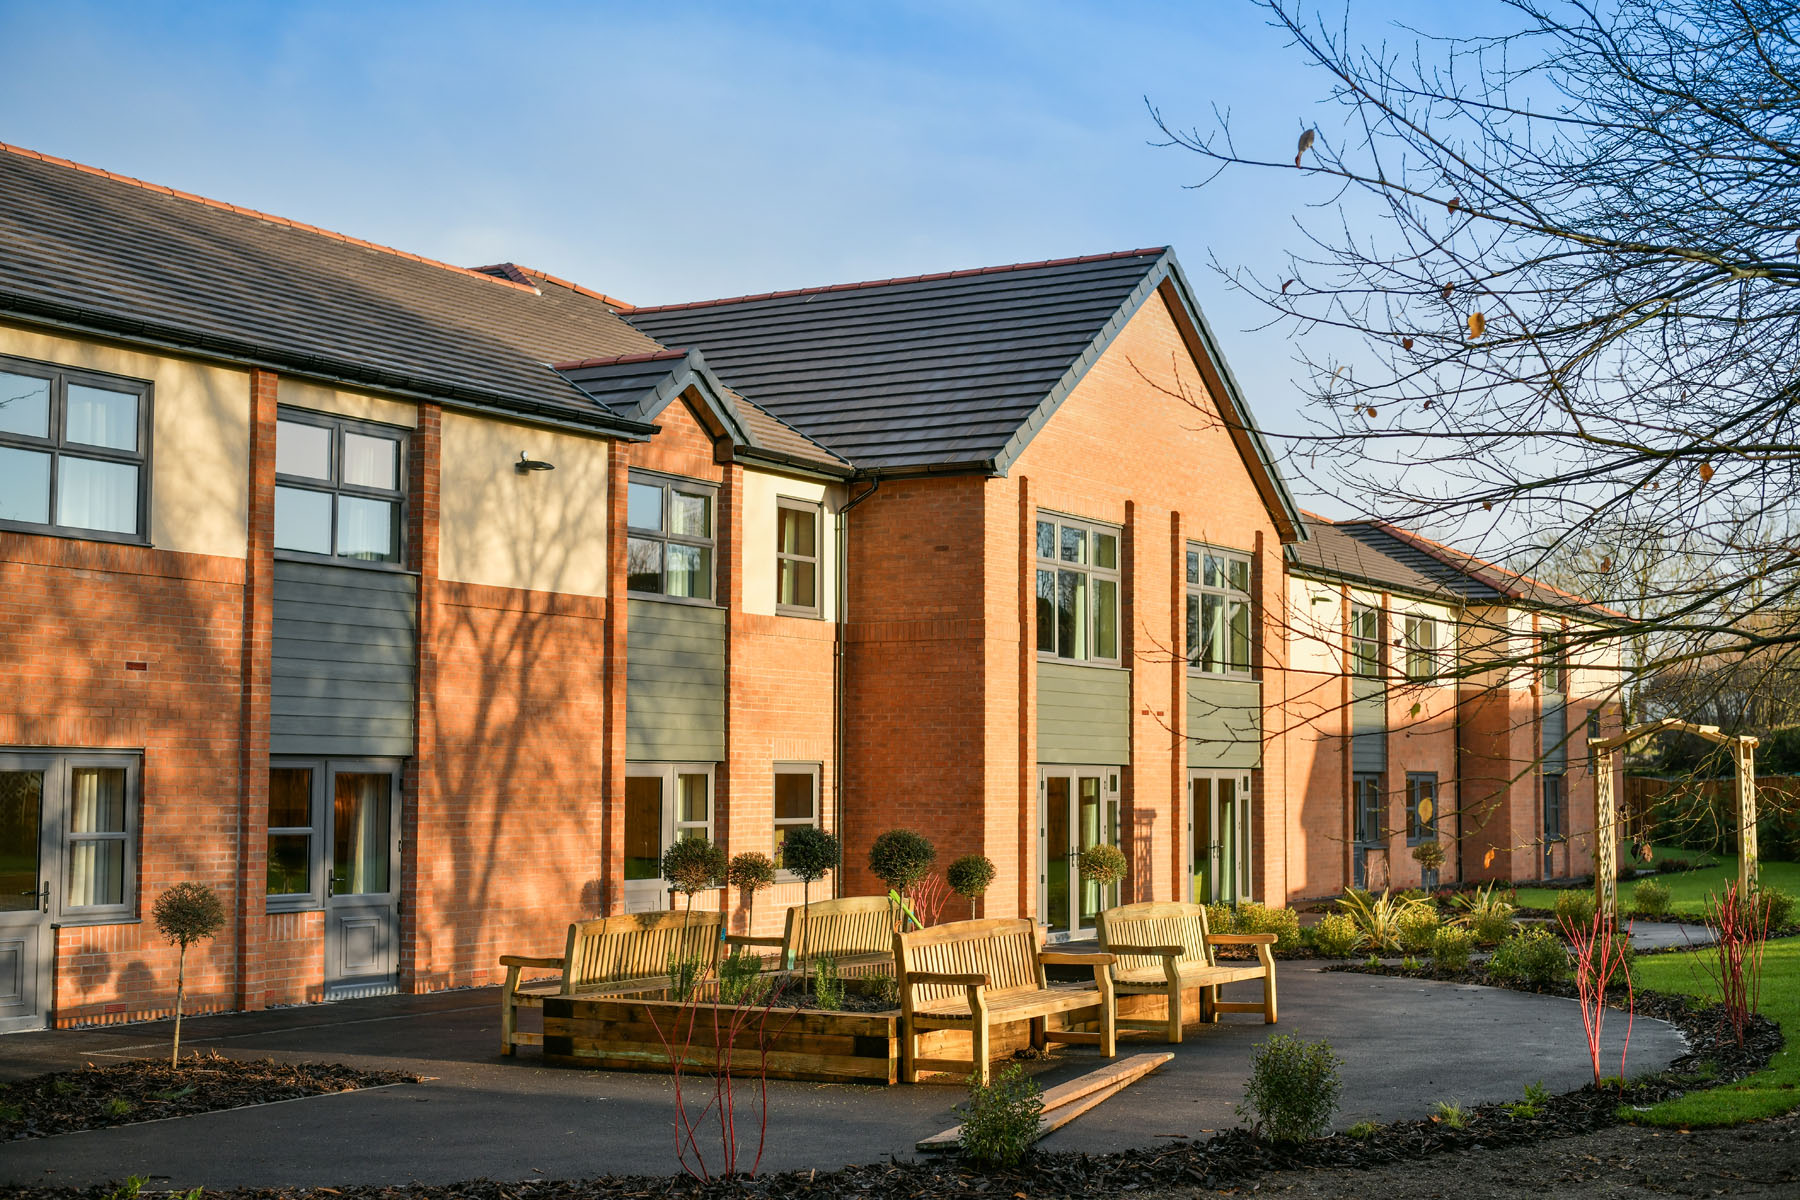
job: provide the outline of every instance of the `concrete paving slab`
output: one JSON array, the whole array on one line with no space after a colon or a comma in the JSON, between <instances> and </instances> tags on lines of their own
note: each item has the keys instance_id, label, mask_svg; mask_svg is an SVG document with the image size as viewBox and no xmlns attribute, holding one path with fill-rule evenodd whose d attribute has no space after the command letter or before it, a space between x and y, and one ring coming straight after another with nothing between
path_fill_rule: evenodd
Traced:
<instances>
[{"instance_id":1,"label":"concrete paving slab","mask_svg":"<svg viewBox=\"0 0 1800 1200\"><path fill-rule=\"evenodd\" d=\"M156 1187L440 1183L478 1177L522 1179L679 1171L674 1154L675 1090L669 1076L547 1068L527 1049L514 1061L498 1056L497 993L485 989L204 1018L184 1024L184 1044L241 1057L334 1061L415 1071L427 1082L0 1145L0 1181L83 1185L145 1174ZM1171 1064L1045 1140L1046 1148L1098 1152L1159 1143L1165 1135L1196 1136L1233 1124L1252 1048L1274 1032L1329 1039L1345 1061L1340 1128L1361 1119L1388 1120L1427 1115L1440 1099L1468 1104L1516 1098L1537 1079L1557 1092L1580 1086L1590 1075L1578 1010L1573 1001L1465 986L1322 971L1294 962L1280 972L1283 1021L1275 1028L1239 1014L1188 1035ZM821 1168L912 1156L914 1142L952 1124L963 1090L951 1084L894 1088L770 1082L766 1169ZM0 1037L0 1079L112 1058L155 1053L166 1037L166 1023L93 1031L61 1031ZM1627 1071L1657 1070L1684 1050L1679 1033L1662 1022L1637 1021ZM1033 1068L1048 1087L1105 1061L1081 1046ZM741 1168L755 1152L755 1122L740 1118ZM1624 1021L1608 1024L1609 1053L1616 1064ZM1133 1037L1122 1048L1159 1048L1161 1044ZM704 1148L717 1169L716 1136Z\"/></svg>"}]
</instances>

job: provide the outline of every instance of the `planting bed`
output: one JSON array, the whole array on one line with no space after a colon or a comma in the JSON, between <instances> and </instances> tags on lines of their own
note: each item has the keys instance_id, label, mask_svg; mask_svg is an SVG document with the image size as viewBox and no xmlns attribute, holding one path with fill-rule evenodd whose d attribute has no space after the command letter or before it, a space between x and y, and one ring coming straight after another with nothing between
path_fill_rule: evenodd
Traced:
<instances>
[{"instance_id":1,"label":"planting bed","mask_svg":"<svg viewBox=\"0 0 1800 1200\"><path fill-rule=\"evenodd\" d=\"M177 1069L165 1059L140 1059L36 1076L0 1086L0 1140L30 1138L167 1118L418 1080L417 1076L403 1072L359 1070L336 1064L238 1060L210 1054L185 1058Z\"/></svg>"}]
</instances>

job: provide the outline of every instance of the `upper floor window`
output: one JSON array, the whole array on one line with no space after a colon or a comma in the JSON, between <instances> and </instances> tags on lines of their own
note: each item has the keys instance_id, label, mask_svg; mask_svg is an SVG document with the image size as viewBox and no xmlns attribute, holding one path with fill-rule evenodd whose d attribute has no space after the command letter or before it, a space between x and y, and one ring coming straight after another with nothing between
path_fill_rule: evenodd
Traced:
<instances>
[{"instance_id":1,"label":"upper floor window","mask_svg":"<svg viewBox=\"0 0 1800 1200\"><path fill-rule=\"evenodd\" d=\"M1381 633L1381 614L1379 608L1353 604L1350 614L1350 637L1349 662L1350 674L1375 678L1381 674L1382 658Z\"/></svg>"},{"instance_id":2,"label":"upper floor window","mask_svg":"<svg viewBox=\"0 0 1800 1200\"><path fill-rule=\"evenodd\" d=\"M1547 774L1542 777L1542 797L1544 832L1546 841L1551 842L1566 840L1568 832L1566 822L1565 789L1565 777L1561 774Z\"/></svg>"},{"instance_id":3,"label":"upper floor window","mask_svg":"<svg viewBox=\"0 0 1800 1200\"><path fill-rule=\"evenodd\" d=\"M278 414L276 437L276 478L274 516L274 548L281 551L368 563L399 564L402 560L406 434L398 429L318 413L284 410Z\"/></svg>"},{"instance_id":4,"label":"upper floor window","mask_svg":"<svg viewBox=\"0 0 1800 1200\"><path fill-rule=\"evenodd\" d=\"M1247 556L1210 548L1189 548L1186 553L1186 641L1189 666L1208 673L1247 674L1251 668L1251 624L1250 563Z\"/></svg>"},{"instance_id":5,"label":"upper floor window","mask_svg":"<svg viewBox=\"0 0 1800 1200\"><path fill-rule=\"evenodd\" d=\"M1566 693L1568 680L1567 643L1565 635L1559 632L1544 634L1540 639L1540 674L1542 691L1549 693Z\"/></svg>"},{"instance_id":6,"label":"upper floor window","mask_svg":"<svg viewBox=\"0 0 1800 1200\"><path fill-rule=\"evenodd\" d=\"M69 533L107 540L143 540L149 469L151 385L0 356L0 526Z\"/></svg>"},{"instance_id":7,"label":"upper floor window","mask_svg":"<svg viewBox=\"0 0 1800 1200\"><path fill-rule=\"evenodd\" d=\"M780 498L777 509L777 612L788 615L818 616L820 611L819 596L819 537L820 509L818 505L802 501Z\"/></svg>"},{"instance_id":8,"label":"upper floor window","mask_svg":"<svg viewBox=\"0 0 1800 1200\"><path fill-rule=\"evenodd\" d=\"M631 591L682 599L710 601L713 597L714 523L714 490L703 483L634 475L628 485L626 586Z\"/></svg>"},{"instance_id":9,"label":"upper floor window","mask_svg":"<svg viewBox=\"0 0 1800 1200\"><path fill-rule=\"evenodd\" d=\"M1075 661L1117 662L1119 654L1118 639L1119 536L1116 529L1059 517L1041 516L1036 523L1036 573L1037 647L1040 655Z\"/></svg>"},{"instance_id":10,"label":"upper floor window","mask_svg":"<svg viewBox=\"0 0 1800 1200\"><path fill-rule=\"evenodd\" d=\"M1439 673L1439 623L1433 616L1407 615L1404 622L1404 652L1406 677L1415 680L1430 680Z\"/></svg>"}]
</instances>

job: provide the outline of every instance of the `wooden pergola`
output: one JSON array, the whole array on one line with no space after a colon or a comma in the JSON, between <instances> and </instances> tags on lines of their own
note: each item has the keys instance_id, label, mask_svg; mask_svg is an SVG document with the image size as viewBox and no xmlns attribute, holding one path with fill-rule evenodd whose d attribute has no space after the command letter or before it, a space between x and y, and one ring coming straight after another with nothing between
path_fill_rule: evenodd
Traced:
<instances>
[{"instance_id":1,"label":"wooden pergola","mask_svg":"<svg viewBox=\"0 0 1800 1200\"><path fill-rule=\"evenodd\" d=\"M1587 740L1588 749L1595 757L1594 866L1597 910L1609 920L1617 920L1617 885L1618 805L1614 790L1614 759L1619 750L1640 739L1667 730L1678 730L1730 747L1733 756L1739 832L1739 895L1750 896L1758 888L1757 805L1753 754L1759 739L1750 735L1723 735L1717 726L1695 724L1671 717L1642 724L1610 738Z\"/></svg>"}]
</instances>

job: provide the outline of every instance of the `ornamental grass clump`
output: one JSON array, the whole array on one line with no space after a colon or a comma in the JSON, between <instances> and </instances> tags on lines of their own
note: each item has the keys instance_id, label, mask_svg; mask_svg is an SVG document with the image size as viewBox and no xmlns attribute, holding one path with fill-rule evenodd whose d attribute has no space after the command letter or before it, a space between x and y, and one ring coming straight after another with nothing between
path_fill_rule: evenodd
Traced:
<instances>
[{"instance_id":1,"label":"ornamental grass clump","mask_svg":"<svg viewBox=\"0 0 1800 1200\"><path fill-rule=\"evenodd\" d=\"M1632 910L1641 916L1652 917L1662 916L1668 912L1672 899L1672 890L1668 884L1656 878L1647 878L1636 883L1632 891Z\"/></svg>"},{"instance_id":2,"label":"ornamental grass clump","mask_svg":"<svg viewBox=\"0 0 1800 1200\"><path fill-rule=\"evenodd\" d=\"M1427 905L1421 898L1410 896L1394 896L1385 891L1379 896L1352 888L1337 904L1353 921L1365 944L1373 951L1394 952L1401 950L1400 930L1401 917Z\"/></svg>"},{"instance_id":3,"label":"ornamental grass clump","mask_svg":"<svg viewBox=\"0 0 1800 1200\"><path fill-rule=\"evenodd\" d=\"M1430 950L1432 961L1435 967L1449 971L1460 971L1468 967L1474 942L1473 936L1468 930L1447 924L1436 929L1433 935Z\"/></svg>"},{"instance_id":4,"label":"ornamental grass clump","mask_svg":"<svg viewBox=\"0 0 1800 1200\"><path fill-rule=\"evenodd\" d=\"M1541 987L1560 981L1568 974L1570 963L1569 955L1561 939L1548 929L1541 926L1528 926L1508 935L1498 946L1489 962L1489 968L1493 975L1503 980Z\"/></svg>"},{"instance_id":5,"label":"ornamental grass clump","mask_svg":"<svg viewBox=\"0 0 1800 1200\"><path fill-rule=\"evenodd\" d=\"M1341 1083L1338 1069L1343 1063L1325 1040L1310 1043L1291 1035L1275 1035L1253 1049L1250 1075L1243 1100L1235 1109L1240 1118L1251 1122L1253 1132L1277 1142L1294 1142L1326 1134L1340 1101Z\"/></svg>"},{"instance_id":6,"label":"ornamental grass clump","mask_svg":"<svg viewBox=\"0 0 1800 1200\"><path fill-rule=\"evenodd\" d=\"M1468 894L1459 894L1452 902L1461 911L1453 923L1469 930L1477 943L1483 946L1495 946L1511 933L1515 905L1498 895L1495 885L1491 884Z\"/></svg>"},{"instance_id":7,"label":"ornamental grass clump","mask_svg":"<svg viewBox=\"0 0 1800 1200\"><path fill-rule=\"evenodd\" d=\"M960 1145L964 1156L972 1163L989 1168L1010 1168L1018 1165L1031 1152L1039 1135L1043 1108L1041 1087L1017 1063L1006 1066L984 1085L978 1074L969 1076L969 1101L956 1110L962 1119Z\"/></svg>"},{"instance_id":8,"label":"ornamental grass clump","mask_svg":"<svg viewBox=\"0 0 1800 1200\"><path fill-rule=\"evenodd\" d=\"M969 901L970 918L974 919L977 902L996 877L996 869L992 861L980 854L969 854L960 857L951 863L946 872L946 882L952 891Z\"/></svg>"},{"instance_id":9,"label":"ornamental grass clump","mask_svg":"<svg viewBox=\"0 0 1800 1200\"><path fill-rule=\"evenodd\" d=\"M1430 951L1441 923L1439 914L1434 904L1422 903L1403 910L1396 920L1398 941L1402 949L1410 953L1426 953Z\"/></svg>"},{"instance_id":10,"label":"ornamental grass clump","mask_svg":"<svg viewBox=\"0 0 1800 1200\"><path fill-rule=\"evenodd\" d=\"M1312 941L1315 948L1322 955L1335 958L1348 958L1359 948L1363 939L1355 923L1347 914L1333 913L1325 915L1312 929Z\"/></svg>"},{"instance_id":11,"label":"ornamental grass clump","mask_svg":"<svg viewBox=\"0 0 1800 1200\"><path fill-rule=\"evenodd\" d=\"M222 903L212 888L197 882L188 881L175 884L157 897L153 909L153 922L169 943L179 947L171 1066L178 1066L180 1033L185 993L185 957L191 945L198 941L210 939L223 927L226 919Z\"/></svg>"}]
</instances>

